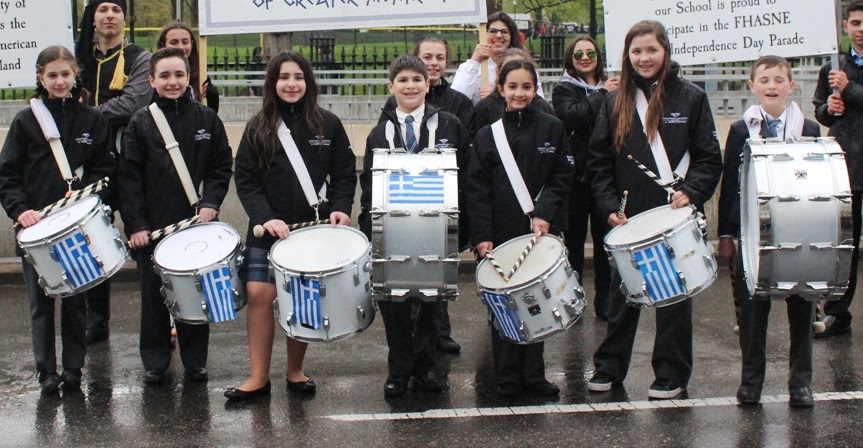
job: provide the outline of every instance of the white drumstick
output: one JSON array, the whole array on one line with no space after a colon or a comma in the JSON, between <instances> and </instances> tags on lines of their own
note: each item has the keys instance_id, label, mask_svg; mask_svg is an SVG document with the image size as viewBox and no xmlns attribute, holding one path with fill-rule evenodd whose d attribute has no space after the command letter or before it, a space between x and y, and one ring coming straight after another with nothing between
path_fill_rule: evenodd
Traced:
<instances>
[{"instance_id":1,"label":"white drumstick","mask_svg":"<svg viewBox=\"0 0 863 448\"><path fill-rule=\"evenodd\" d=\"M306 227L322 224L329 223L330 221L328 218L323 220L319 220L292 224L288 226L289 230L294 230ZM266 229L261 225L256 225L253 229L254 236L259 238L264 236Z\"/></svg>"}]
</instances>

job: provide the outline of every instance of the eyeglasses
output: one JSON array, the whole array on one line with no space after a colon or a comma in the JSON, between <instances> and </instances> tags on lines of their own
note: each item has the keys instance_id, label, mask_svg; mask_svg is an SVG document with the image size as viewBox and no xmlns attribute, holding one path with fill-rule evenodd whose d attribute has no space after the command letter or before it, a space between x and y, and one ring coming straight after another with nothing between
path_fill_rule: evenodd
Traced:
<instances>
[{"instance_id":1,"label":"eyeglasses","mask_svg":"<svg viewBox=\"0 0 863 448\"><path fill-rule=\"evenodd\" d=\"M489 28L486 32L490 35L500 34L502 36L508 36L511 32L507 29L501 29Z\"/></svg>"},{"instance_id":2,"label":"eyeglasses","mask_svg":"<svg viewBox=\"0 0 863 448\"><path fill-rule=\"evenodd\" d=\"M591 60L593 60L597 58L597 52L593 50L588 50L586 53L587 57ZM585 52L580 50L574 52L574 59L578 60L582 59L585 54Z\"/></svg>"}]
</instances>

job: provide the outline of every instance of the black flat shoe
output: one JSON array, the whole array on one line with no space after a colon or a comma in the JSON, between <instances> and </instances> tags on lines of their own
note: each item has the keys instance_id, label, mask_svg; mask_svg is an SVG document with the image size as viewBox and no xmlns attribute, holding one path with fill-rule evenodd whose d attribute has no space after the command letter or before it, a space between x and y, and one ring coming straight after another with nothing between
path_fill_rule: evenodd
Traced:
<instances>
[{"instance_id":1,"label":"black flat shoe","mask_svg":"<svg viewBox=\"0 0 863 448\"><path fill-rule=\"evenodd\" d=\"M38 379L41 386L41 394L53 394L58 392L62 381L61 377L55 372L47 373L40 374Z\"/></svg>"},{"instance_id":2,"label":"black flat shoe","mask_svg":"<svg viewBox=\"0 0 863 448\"><path fill-rule=\"evenodd\" d=\"M519 385L515 383L506 383L504 384L500 384L496 386L496 393L499 398L513 398L519 395L521 391L521 389Z\"/></svg>"},{"instance_id":3,"label":"black flat shoe","mask_svg":"<svg viewBox=\"0 0 863 448\"><path fill-rule=\"evenodd\" d=\"M444 390L447 386L446 382L440 378L435 370L429 370L422 374L413 376L414 384L421 390L427 392L439 392Z\"/></svg>"},{"instance_id":4,"label":"black flat shoe","mask_svg":"<svg viewBox=\"0 0 863 448\"><path fill-rule=\"evenodd\" d=\"M293 392L307 394L314 393L316 390L316 383L309 377L308 381L294 382L287 380L287 389Z\"/></svg>"},{"instance_id":5,"label":"black flat shoe","mask_svg":"<svg viewBox=\"0 0 863 448\"><path fill-rule=\"evenodd\" d=\"M759 385L748 385L742 384L738 389L736 396L738 402L742 405L755 405L759 403L762 390L762 387Z\"/></svg>"},{"instance_id":6,"label":"black flat shoe","mask_svg":"<svg viewBox=\"0 0 863 448\"><path fill-rule=\"evenodd\" d=\"M556 385L546 380L542 380L535 383L525 386L525 390L531 391L543 396L557 396L560 392L560 388Z\"/></svg>"},{"instance_id":7,"label":"black flat shoe","mask_svg":"<svg viewBox=\"0 0 863 448\"><path fill-rule=\"evenodd\" d=\"M155 385L164 384L166 381L166 376L164 371L160 370L150 370L145 372L143 379L144 384L151 385Z\"/></svg>"},{"instance_id":8,"label":"black flat shoe","mask_svg":"<svg viewBox=\"0 0 863 448\"><path fill-rule=\"evenodd\" d=\"M250 391L246 391L235 388L230 388L225 391L224 395L228 400L237 401L245 401L261 397L269 396L271 393L271 382L268 380L264 386L258 389Z\"/></svg>"},{"instance_id":9,"label":"black flat shoe","mask_svg":"<svg viewBox=\"0 0 863 448\"><path fill-rule=\"evenodd\" d=\"M204 382L208 381L208 376L207 369L203 367L193 367L195 368L186 369L184 374L186 381L191 382Z\"/></svg>"},{"instance_id":10,"label":"black flat shoe","mask_svg":"<svg viewBox=\"0 0 863 448\"><path fill-rule=\"evenodd\" d=\"M437 348L440 352L451 354L456 354L460 353L461 348L460 344L459 344L450 337L442 337L438 339Z\"/></svg>"},{"instance_id":11,"label":"black flat shoe","mask_svg":"<svg viewBox=\"0 0 863 448\"><path fill-rule=\"evenodd\" d=\"M387 380L384 387L384 394L386 398L394 398L402 396L406 393L407 389L407 382L399 380Z\"/></svg>"},{"instance_id":12,"label":"black flat shoe","mask_svg":"<svg viewBox=\"0 0 863 448\"><path fill-rule=\"evenodd\" d=\"M791 407L798 408L812 408L814 405L814 398L810 387L793 387L789 389L789 403Z\"/></svg>"},{"instance_id":13,"label":"black flat shoe","mask_svg":"<svg viewBox=\"0 0 863 448\"><path fill-rule=\"evenodd\" d=\"M91 327L86 329L86 345L91 345L109 339L109 331L107 327L103 326L98 326L96 327Z\"/></svg>"},{"instance_id":14,"label":"black flat shoe","mask_svg":"<svg viewBox=\"0 0 863 448\"><path fill-rule=\"evenodd\" d=\"M61 374L61 378L63 382L65 387L76 389L80 388L81 384L82 374L81 369L64 369Z\"/></svg>"}]
</instances>

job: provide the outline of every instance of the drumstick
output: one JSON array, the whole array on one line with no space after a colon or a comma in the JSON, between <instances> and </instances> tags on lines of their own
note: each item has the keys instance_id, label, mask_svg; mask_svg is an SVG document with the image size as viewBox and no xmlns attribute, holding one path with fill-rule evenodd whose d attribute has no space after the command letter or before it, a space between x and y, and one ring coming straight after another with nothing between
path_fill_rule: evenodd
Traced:
<instances>
[{"instance_id":1,"label":"drumstick","mask_svg":"<svg viewBox=\"0 0 863 448\"><path fill-rule=\"evenodd\" d=\"M509 274L510 279L514 275L517 270L524 261L532 249L535 244L538 240L535 234L530 240L525 248L519 257L516 261Z\"/></svg>"},{"instance_id":2,"label":"drumstick","mask_svg":"<svg viewBox=\"0 0 863 448\"><path fill-rule=\"evenodd\" d=\"M509 282L509 278L505 273L492 255L491 252L487 252L485 257L496 271L503 279L505 282Z\"/></svg>"},{"instance_id":3,"label":"drumstick","mask_svg":"<svg viewBox=\"0 0 863 448\"><path fill-rule=\"evenodd\" d=\"M108 183L108 179L107 177L76 191L69 198L64 198L41 209L37 213L40 219L56 210L71 204L102 190ZM21 223L15 222L12 228L18 228Z\"/></svg>"},{"instance_id":4,"label":"drumstick","mask_svg":"<svg viewBox=\"0 0 863 448\"><path fill-rule=\"evenodd\" d=\"M619 207L617 217L618 215L618 219L622 219L624 215L627 200L628 196L628 190L624 190L622 199L621 200Z\"/></svg>"},{"instance_id":5,"label":"drumstick","mask_svg":"<svg viewBox=\"0 0 863 448\"><path fill-rule=\"evenodd\" d=\"M631 155L627 155L628 159L633 161L639 169L661 187L668 192L669 196L673 195L676 191L668 185L663 182L655 173L641 163Z\"/></svg>"},{"instance_id":6,"label":"drumstick","mask_svg":"<svg viewBox=\"0 0 863 448\"><path fill-rule=\"evenodd\" d=\"M306 222L297 223L289 225L289 230L294 230L321 224L329 223L330 221L328 218L323 220L318 220ZM253 229L254 236L259 238L263 236L266 230L262 225L256 225Z\"/></svg>"},{"instance_id":7,"label":"drumstick","mask_svg":"<svg viewBox=\"0 0 863 448\"><path fill-rule=\"evenodd\" d=\"M151 242L162 238L171 234L187 228L194 224L199 222L200 219L198 215L167 226L161 229L155 231L151 233L149 238Z\"/></svg>"}]
</instances>

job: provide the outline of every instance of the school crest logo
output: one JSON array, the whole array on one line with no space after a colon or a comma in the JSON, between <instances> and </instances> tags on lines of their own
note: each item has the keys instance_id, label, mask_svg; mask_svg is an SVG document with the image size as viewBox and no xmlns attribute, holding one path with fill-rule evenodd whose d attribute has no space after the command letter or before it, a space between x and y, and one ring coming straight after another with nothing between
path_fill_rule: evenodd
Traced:
<instances>
[{"instance_id":1,"label":"school crest logo","mask_svg":"<svg viewBox=\"0 0 863 448\"><path fill-rule=\"evenodd\" d=\"M90 133L83 133L82 136L75 139L76 143L87 145L92 145L93 141L90 137Z\"/></svg>"},{"instance_id":2,"label":"school crest logo","mask_svg":"<svg viewBox=\"0 0 863 448\"><path fill-rule=\"evenodd\" d=\"M542 146L536 149L542 154L551 154L555 153L556 149L556 147L552 146L549 142L545 142L543 146Z\"/></svg>"},{"instance_id":3,"label":"school crest logo","mask_svg":"<svg viewBox=\"0 0 863 448\"><path fill-rule=\"evenodd\" d=\"M663 122L667 124L684 124L688 123L688 117L684 116L681 116L682 114L678 112L671 112L668 117L663 117Z\"/></svg>"},{"instance_id":4,"label":"school crest logo","mask_svg":"<svg viewBox=\"0 0 863 448\"><path fill-rule=\"evenodd\" d=\"M197 131L196 135L194 137L195 141L210 140L211 140L211 134L207 133L205 129L202 129Z\"/></svg>"},{"instance_id":5,"label":"school crest logo","mask_svg":"<svg viewBox=\"0 0 863 448\"><path fill-rule=\"evenodd\" d=\"M439 149L449 149L454 147L454 144L450 143L446 138L438 140L438 142L435 146Z\"/></svg>"},{"instance_id":6,"label":"school crest logo","mask_svg":"<svg viewBox=\"0 0 863 448\"><path fill-rule=\"evenodd\" d=\"M309 140L309 145L312 146L330 146L332 141L328 139L324 139L322 135L318 135L313 139Z\"/></svg>"}]
</instances>

